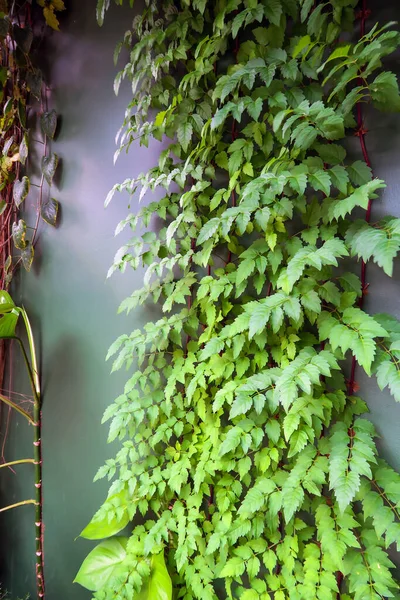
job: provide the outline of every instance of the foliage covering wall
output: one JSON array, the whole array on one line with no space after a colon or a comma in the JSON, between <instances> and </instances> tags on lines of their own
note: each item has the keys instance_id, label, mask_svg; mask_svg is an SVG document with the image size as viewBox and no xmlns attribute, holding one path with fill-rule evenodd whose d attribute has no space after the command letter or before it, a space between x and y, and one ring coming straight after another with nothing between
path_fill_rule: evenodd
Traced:
<instances>
[{"instance_id":1,"label":"foliage covering wall","mask_svg":"<svg viewBox=\"0 0 400 600\"><path fill-rule=\"evenodd\" d=\"M267 0L148 1L115 53L127 45L130 59L115 80L116 93L122 81L129 78L134 94L118 137L119 153L138 140L146 146L151 137L169 142L153 170L114 186L106 202L119 190L131 194L131 213L116 228L141 232L119 251L110 272L145 266L144 287L123 302L119 310L129 312L139 304L154 302L162 308L164 317L118 339L108 353L115 358L113 369L133 368L123 392L105 412L104 421L111 420L109 440L121 439L121 449L97 473L113 481L107 500L81 535L89 539L105 539L86 558L76 578L98 598L204 599L225 598L291 600L360 600L397 597L398 590L387 548L400 542L399 508L400 477L376 455L374 426L362 416L368 408L357 394L356 369L361 368L400 401L400 323L389 315L367 315L362 306L368 283L366 261L375 261L389 277L400 246L400 220L389 216L375 223L372 209L386 183L372 175L361 108L368 102L378 110L399 110L400 100L395 74L385 71L381 61L399 46L399 35L392 24L377 24L366 33L367 7L352 0ZM359 158L347 155L345 139L356 134L360 140ZM140 207L142 197L156 188L165 188L164 197ZM101 0L97 12L101 24L110 1ZM132 521L129 535L117 535Z\"/></svg>"}]
</instances>

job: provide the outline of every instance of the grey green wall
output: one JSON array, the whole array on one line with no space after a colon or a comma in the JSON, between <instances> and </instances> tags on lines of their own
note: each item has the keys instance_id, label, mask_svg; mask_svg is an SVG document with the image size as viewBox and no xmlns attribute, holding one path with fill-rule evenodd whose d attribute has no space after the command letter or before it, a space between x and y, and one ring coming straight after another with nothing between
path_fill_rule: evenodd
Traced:
<instances>
[{"instance_id":1,"label":"grey green wall","mask_svg":"<svg viewBox=\"0 0 400 600\"><path fill-rule=\"evenodd\" d=\"M115 316L120 299L141 285L141 272L118 275L105 282L105 276L119 242L113 235L115 225L126 213L126 200L118 195L106 212L102 203L112 183L146 170L154 164L158 149L156 143L148 150L136 147L113 168L114 136L122 120L129 93L126 88L117 100L112 91L113 70L112 55L115 43L129 25L133 11L113 8L102 30L97 27L94 16L95 0L69 0L69 14L62 23L62 33L50 36L47 49L53 93L50 102L62 116L62 128L53 149L62 157L62 174L57 195L62 204L62 222L58 231L47 228L42 233L40 255L33 273L22 277L17 300L23 301L31 316L39 339L45 404L43 409L45 557L48 600L86 600L92 595L71 582L91 543L83 540L74 540L101 502L107 490L106 483L91 484L95 471L114 450L106 445L107 428L99 425L103 410L120 392L123 375L109 375L109 366L104 360L108 346L121 332L141 326L152 314L137 309L130 317ZM32 507L24 507L0 517L2 579L14 595L34 594ZM389 185L382 198L374 202L374 217L389 213L400 216L399 188L400 184L400 116L374 114L367 114L368 142L376 175L385 179ZM381 436L379 447L391 464L400 470L400 408L388 394L380 392L375 383L360 375L361 393L371 408L371 416ZM367 272L370 285L366 308L372 312L390 311L400 317L400 263L398 259L392 281L372 265ZM0 505L27 498L33 486L29 467L18 467L17 474L0 472ZM31 454L31 433L25 424L13 415L6 450L8 460ZM374 1L372 5L374 20L400 20L400 6L397 0ZM16 352L13 367L15 389L24 390L23 374ZM397 56L390 67L400 74Z\"/></svg>"},{"instance_id":2,"label":"grey green wall","mask_svg":"<svg viewBox=\"0 0 400 600\"><path fill-rule=\"evenodd\" d=\"M106 274L121 240L113 238L115 226L126 214L126 198L119 195L106 212L103 206L105 197L112 184L152 167L157 151L133 148L129 158L122 155L116 167L112 166L116 132L120 127L129 98L129 85L117 100L113 91L113 52L115 44L129 26L132 10L113 7L102 30L97 26L95 18L95 0L68 0L69 14L62 20L62 32L53 34L46 42L46 62L51 63L48 75L53 91L48 102L61 116L60 134L52 147L62 159L60 185L51 192L61 201L62 211L60 227L43 229L35 269L27 276L23 276L15 299L24 304L31 316L39 340L44 398L43 415L45 558L47 586L47 597L59 600L91 598L91 594L72 582L82 560L93 544L83 540L73 541L99 506L107 491L107 483L91 483L96 470L115 451L106 444L107 427L99 425L103 411L121 391L124 374L110 376L110 364L104 362L108 347L120 333L142 325L149 316L138 311L129 318L115 315L120 301L142 283L140 273L120 275L106 281ZM15 596L30 593L34 598L33 510L28 506L0 516L2 579ZM32 492L31 468L23 466L17 468L17 474L0 472L0 505L29 497ZM31 454L31 433L23 421L13 416L6 449L7 460ZM13 387L26 390L24 374L15 351Z\"/></svg>"}]
</instances>

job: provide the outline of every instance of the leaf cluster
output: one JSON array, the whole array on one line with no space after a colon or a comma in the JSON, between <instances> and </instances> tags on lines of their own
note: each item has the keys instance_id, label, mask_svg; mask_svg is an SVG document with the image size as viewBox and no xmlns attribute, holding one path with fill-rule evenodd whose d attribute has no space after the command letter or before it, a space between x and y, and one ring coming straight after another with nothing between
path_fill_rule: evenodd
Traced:
<instances>
[{"instance_id":1,"label":"leaf cluster","mask_svg":"<svg viewBox=\"0 0 400 600\"><path fill-rule=\"evenodd\" d=\"M118 338L110 349L114 371L125 367L131 372L123 392L105 412L103 422L110 422L109 441L120 440L120 450L96 474L112 481L108 497L82 535L90 539L106 539L85 560L75 580L94 592L94 599L143 598L160 572L150 564L163 555L176 598L207 600L225 597L244 600L375 599L396 597L398 587L387 548L399 542L400 476L377 456L374 426L362 416L368 409L345 378L346 359L353 355L359 366L399 401L400 323L389 315L368 315L362 308L363 291L355 260L373 261L390 276L399 247L399 220L389 216L371 224L356 218L380 197L384 184L363 161L346 153L343 141L355 131L355 105L366 101L379 110L398 109L400 102L396 77L383 69L382 60L399 46L399 35L392 25L377 26L355 43L337 43L343 32L353 31L356 0L333 0L316 4L311 0L148 1L115 52L116 61L123 46L129 49L128 61L116 77L115 90L128 78L134 94L118 137L119 153L138 141L146 147L151 137L165 142L156 167L112 187L107 204L118 191L126 194L135 209L117 226L117 234L129 226L133 236L118 252L109 273L144 267L144 287L122 302L120 310L128 312L140 304L155 303L162 312L159 319ZM171 590L168 577L151 598L170 598ZM101 22L110 2L99 1L98 15ZM131 522L129 537L116 535ZM157 189L159 200L145 197Z\"/></svg>"},{"instance_id":2,"label":"leaf cluster","mask_svg":"<svg viewBox=\"0 0 400 600\"><path fill-rule=\"evenodd\" d=\"M44 108L43 97L43 77L41 71L34 66L34 54L37 49L38 39L34 35L29 2L1 6L0 19L0 51L2 58L0 70L0 134L2 151L0 158L0 188L1 194L0 209L2 245L0 250L3 270L1 281L2 290L8 288L16 267L20 262L29 272L34 256L34 245L39 222L39 218L52 226L56 226L59 202L43 190L44 180L51 187L59 159L56 154L49 152L49 143L55 136L57 124L57 116L54 110L48 111ZM40 116L42 140L44 150L41 165L42 176L39 183L36 204L39 217L31 236L27 237L27 225L24 219L20 218L26 199L35 197L30 177L27 173L27 160L31 158L30 147L32 143L31 118L29 108ZM49 2L39 1L43 9L46 22L57 30L58 26L54 11L66 8L61 0L53 0ZM19 252L14 257L14 248Z\"/></svg>"}]
</instances>

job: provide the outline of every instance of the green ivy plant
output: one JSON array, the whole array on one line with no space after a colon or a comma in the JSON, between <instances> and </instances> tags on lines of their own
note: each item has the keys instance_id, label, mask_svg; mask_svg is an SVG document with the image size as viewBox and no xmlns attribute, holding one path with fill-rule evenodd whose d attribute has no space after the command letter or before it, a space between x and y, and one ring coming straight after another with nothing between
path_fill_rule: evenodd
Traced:
<instances>
[{"instance_id":1,"label":"green ivy plant","mask_svg":"<svg viewBox=\"0 0 400 600\"><path fill-rule=\"evenodd\" d=\"M126 46L130 57L114 81L116 93L122 81L129 78L134 93L119 135L119 153L138 141L146 147L151 137L167 143L154 169L114 186L106 202L117 192L127 192L135 209L117 226L117 233L128 227L137 234L119 250L110 271L145 268L144 287L122 302L121 313L152 301L163 311L161 318L116 339L107 357L116 356L112 370L133 369L122 393L105 412L103 421L111 421L109 441L122 441L117 455L101 467L96 477L113 480L107 499L81 535L102 541L86 557L76 578L97 599L169 600L174 598L206 600L239 598L243 600L373 600L400 597L388 549L400 544L400 476L377 455L374 425L362 416L368 407L356 394L356 364L400 401L400 323L390 315L368 315L362 308L367 285L365 263L372 260L390 276L400 245L400 218L371 219L371 200L377 204L385 182L372 176L366 145L361 106L367 102L379 110L400 110L400 97L395 75L383 69L382 60L399 46L400 37L391 22L365 31L366 5L358 13L357 0L148 0L115 52ZM362 151L359 158L348 155L342 141L357 133ZM138 206L146 194L164 187L163 197ZM111 0L99 0L98 17L101 24ZM361 21L361 36L353 39L357 20ZM346 359L351 357L351 377L346 379ZM117 535L131 522L127 535Z\"/></svg>"}]
</instances>

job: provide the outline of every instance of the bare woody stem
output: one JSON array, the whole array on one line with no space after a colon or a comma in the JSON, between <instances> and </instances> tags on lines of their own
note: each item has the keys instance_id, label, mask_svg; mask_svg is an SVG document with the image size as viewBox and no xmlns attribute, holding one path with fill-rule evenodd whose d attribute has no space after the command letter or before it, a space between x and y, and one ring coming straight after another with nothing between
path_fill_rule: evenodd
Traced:
<instances>
[{"instance_id":1,"label":"bare woody stem","mask_svg":"<svg viewBox=\"0 0 400 600\"><path fill-rule=\"evenodd\" d=\"M43 511L42 484L42 461L41 438L41 394L40 385L34 340L31 325L26 312L24 308L20 308L20 313L24 321L27 333L30 356L30 363L23 344L19 339L31 385L34 398L33 419L34 432L33 451L35 471L35 514L36 568L36 577L37 595L39 599L43 599L45 595L44 570L44 559L43 538L44 530L42 517Z\"/></svg>"}]
</instances>

